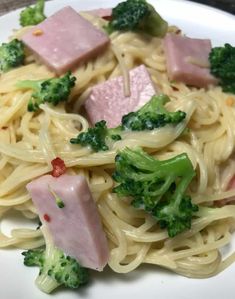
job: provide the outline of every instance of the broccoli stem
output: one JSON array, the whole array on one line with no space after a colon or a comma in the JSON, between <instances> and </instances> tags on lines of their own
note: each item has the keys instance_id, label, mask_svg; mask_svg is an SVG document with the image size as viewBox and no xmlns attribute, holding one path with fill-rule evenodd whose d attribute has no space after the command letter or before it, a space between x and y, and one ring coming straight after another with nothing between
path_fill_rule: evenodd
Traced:
<instances>
[{"instance_id":1,"label":"broccoli stem","mask_svg":"<svg viewBox=\"0 0 235 299\"><path fill-rule=\"evenodd\" d=\"M22 89L31 89L35 91L39 91L41 87L41 85L44 80L40 80L36 81L32 80L22 80L24 81L19 81L16 83L16 87Z\"/></svg>"},{"instance_id":2,"label":"broccoli stem","mask_svg":"<svg viewBox=\"0 0 235 299\"><path fill-rule=\"evenodd\" d=\"M55 281L53 278L49 276L45 273L43 273L36 278L35 283L40 290L45 293L49 294L55 289L59 286L61 285Z\"/></svg>"},{"instance_id":3,"label":"broccoli stem","mask_svg":"<svg viewBox=\"0 0 235 299\"><path fill-rule=\"evenodd\" d=\"M174 201L173 199L170 205L166 205L162 210L165 214L169 214L168 215L177 213L179 210L180 205L185 192L188 187L189 184L195 175L194 172L189 171L191 172L187 172L189 174L183 179L185 180L181 180L177 186L177 189L174 195ZM186 169L184 170L186 171Z\"/></svg>"},{"instance_id":4,"label":"broccoli stem","mask_svg":"<svg viewBox=\"0 0 235 299\"><path fill-rule=\"evenodd\" d=\"M39 12L43 14L44 10L45 2L44 0L38 0L37 5L36 3L36 8L37 8Z\"/></svg>"},{"instance_id":5,"label":"broccoli stem","mask_svg":"<svg viewBox=\"0 0 235 299\"><path fill-rule=\"evenodd\" d=\"M126 148L125 151L125 157L127 161L135 161L134 166L138 169L144 170L144 178L149 177L147 171L149 171L149 175L159 176L165 176L169 174L174 174L174 176L181 176L187 173L194 175L194 173L191 162L184 153L176 156L167 160L160 161L155 159L149 155L143 155L142 151L134 151L130 149ZM140 176L136 173L133 174L141 180L142 172ZM119 159L117 155L116 161ZM154 173L152 172L154 168Z\"/></svg>"},{"instance_id":6,"label":"broccoli stem","mask_svg":"<svg viewBox=\"0 0 235 299\"><path fill-rule=\"evenodd\" d=\"M46 246L43 270L41 270L38 276L35 281L36 284L39 289L45 293L49 294L50 293L60 285L54 278L48 275L48 269L51 269L51 266L56 263L56 261L58 258L58 252L55 248L51 235L48 232L45 226L42 226L41 229L45 239L45 244Z\"/></svg>"}]
</instances>

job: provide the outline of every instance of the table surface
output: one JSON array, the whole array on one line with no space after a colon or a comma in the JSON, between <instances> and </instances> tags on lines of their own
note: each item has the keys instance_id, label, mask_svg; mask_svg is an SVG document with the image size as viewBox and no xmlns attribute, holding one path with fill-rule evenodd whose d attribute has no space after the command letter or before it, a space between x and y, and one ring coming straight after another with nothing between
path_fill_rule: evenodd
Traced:
<instances>
[{"instance_id":1,"label":"table surface","mask_svg":"<svg viewBox=\"0 0 235 299\"><path fill-rule=\"evenodd\" d=\"M12 10L32 4L36 2L36 0L0 0L0 15L4 14ZM201 3L213 6L229 12L233 14L235 14L235 0L192 0L192 1Z\"/></svg>"}]
</instances>

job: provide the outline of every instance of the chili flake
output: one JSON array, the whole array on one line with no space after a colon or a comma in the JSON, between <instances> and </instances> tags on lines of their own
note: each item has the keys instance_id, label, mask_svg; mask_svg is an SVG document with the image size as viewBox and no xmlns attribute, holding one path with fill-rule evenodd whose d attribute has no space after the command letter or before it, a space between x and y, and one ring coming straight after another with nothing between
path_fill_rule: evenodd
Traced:
<instances>
[{"instance_id":1,"label":"chili flake","mask_svg":"<svg viewBox=\"0 0 235 299\"><path fill-rule=\"evenodd\" d=\"M51 166L52 164L53 169L51 173L52 176L54 177L58 177L65 173L66 171L66 166L64 162L61 158L58 157L56 158L51 161Z\"/></svg>"},{"instance_id":2,"label":"chili flake","mask_svg":"<svg viewBox=\"0 0 235 299\"><path fill-rule=\"evenodd\" d=\"M50 216L48 214L44 214L43 217L46 222L50 222L51 220Z\"/></svg>"}]
</instances>

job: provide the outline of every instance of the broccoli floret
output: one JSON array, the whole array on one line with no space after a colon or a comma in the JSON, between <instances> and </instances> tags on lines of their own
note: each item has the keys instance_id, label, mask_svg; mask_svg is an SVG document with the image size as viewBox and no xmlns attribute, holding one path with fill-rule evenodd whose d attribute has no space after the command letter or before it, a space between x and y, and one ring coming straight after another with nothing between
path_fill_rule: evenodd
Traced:
<instances>
[{"instance_id":1,"label":"broccoli floret","mask_svg":"<svg viewBox=\"0 0 235 299\"><path fill-rule=\"evenodd\" d=\"M193 216L193 213L198 211L198 206L193 204L192 204L190 196L184 196L180 193L178 193L178 198L177 195L173 196L165 202L160 204L154 209L152 213L158 220L161 228L167 228L168 230L169 237L173 237L178 234L187 229L191 229L191 220Z\"/></svg>"},{"instance_id":2,"label":"broccoli floret","mask_svg":"<svg viewBox=\"0 0 235 299\"><path fill-rule=\"evenodd\" d=\"M21 65L24 63L25 55L24 50L24 46L22 42L16 39L14 39L8 43L3 43L0 47L0 71L3 72L9 71L11 69Z\"/></svg>"},{"instance_id":3,"label":"broccoli floret","mask_svg":"<svg viewBox=\"0 0 235 299\"><path fill-rule=\"evenodd\" d=\"M32 6L27 7L23 10L21 11L20 16L20 25L24 27L25 26L36 25L42 22L46 17L44 13L44 9L45 1L43 0L38 0L35 6L31 7Z\"/></svg>"},{"instance_id":4,"label":"broccoli floret","mask_svg":"<svg viewBox=\"0 0 235 299\"><path fill-rule=\"evenodd\" d=\"M181 154L167 160L161 161L155 159L140 149L131 150L133 149L126 148L117 155L115 161L115 171L113 175L114 180L119 184L112 190L119 196L128 196L132 197L132 205L137 208L144 209L158 220L160 227L167 228L169 237L172 237L191 227L191 220L194 212L198 210L197 206L191 203L191 198L185 194L187 188L195 174L193 167L190 160L186 154Z\"/></svg>"},{"instance_id":5,"label":"broccoli floret","mask_svg":"<svg viewBox=\"0 0 235 299\"><path fill-rule=\"evenodd\" d=\"M120 128L112 129L108 129L105 121L103 120L101 121L96 123L94 127L92 128L88 128L88 130L89 131L80 133L76 138L73 138L69 141L73 144L79 144L83 146L90 146L93 150L97 152L100 151L105 151L109 149L109 148L106 142L109 138L113 140L120 140L121 136L117 133L122 130Z\"/></svg>"},{"instance_id":6,"label":"broccoli floret","mask_svg":"<svg viewBox=\"0 0 235 299\"><path fill-rule=\"evenodd\" d=\"M209 55L210 66L212 74L219 79L219 83L221 86L224 92L228 92L233 93L235 94L235 47L234 47L229 44L225 44L224 47L216 47L212 49Z\"/></svg>"},{"instance_id":7,"label":"broccoli floret","mask_svg":"<svg viewBox=\"0 0 235 299\"><path fill-rule=\"evenodd\" d=\"M104 120L97 122L93 128L89 128L87 132L83 132L79 134L76 138L73 138L69 141L73 144L79 144L83 146L90 146L95 152L101 151L105 151L109 149L107 142L109 140L113 140L115 141L123 139L121 137L122 132L127 131L136 131L151 130L165 126L168 124L177 124L182 121L186 117L186 113L181 111L171 112L167 111L164 107L164 104L170 100L168 96L164 95L157 96L153 96L148 103L147 103L136 112L131 112L123 117L122 120L121 125L115 128L107 128L106 123Z\"/></svg>"},{"instance_id":8,"label":"broccoli floret","mask_svg":"<svg viewBox=\"0 0 235 299\"><path fill-rule=\"evenodd\" d=\"M167 33L168 25L166 21L162 19L160 15L156 11L153 6L148 3L144 0L128 0L120 3L112 10L112 18L107 27L106 27L108 32L111 33L114 31L141 31L149 34L153 36L163 37Z\"/></svg>"},{"instance_id":9,"label":"broccoli floret","mask_svg":"<svg viewBox=\"0 0 235 299\"><path fill-rule=\"evenodd\" d=\"M69 288L77 288L84 284L88 282L88 270L79 265L79 263L74 259L70 257L65 255L61 250L55 247L51 239L51 238L46 237L46 249L34 249L23 252L24 258L24 265L29 266L39 266L40 271L38 276L36 279L36 284L39 289L46 293L50 293L59 286L63 286Z\"/></svg>"},{"instance_id":10,"label":"broccoli floret","mask_svg":"<svg viewBox=\"0 0 235 299\"><path fill-rule=\"evenodd\" d=\"M20 81L15 85L19 88L28 89L33 89L34 91L28 104L28 111L36 111L39 109L39 105L46 102L53 104L55 106L59 104L59 102L66 101L70 94L71 90L75 85L76 77L72 76L71 72L67 72L63 77L59 78L54 78L45 80L33 81L28 80Z\"/></svg>"},{"instance_id":11,"label":"broccoli floret","mask_svg":"<svg viewBox=\"0 0 235 299\"><path fill-rule=\"evenodd\" d=\"M168 96L164 95L157 96L153 96L150 101L137 111L136 112L132 112L122 117L122 125L125 130L129 129L133 131L152 130L156 128L164 127L168 124L177 124L182 121L186 117L186 113L181 111L171 112L167 111L164 106L170 100Z\"/></svg>"},{"instance_id":12,"label":"broccoli floret","mask_svg":"<svg viewBox=\"0 0 235 299\"><path fill-rule=\"evenodd\" d=\"M25 257L24 258L24 264L28 266L39 266L41 270L42 266L43 268L44 260L44 254L45 250L43 249L32 249L22 253Z\"/></svg>"}]
</instances>

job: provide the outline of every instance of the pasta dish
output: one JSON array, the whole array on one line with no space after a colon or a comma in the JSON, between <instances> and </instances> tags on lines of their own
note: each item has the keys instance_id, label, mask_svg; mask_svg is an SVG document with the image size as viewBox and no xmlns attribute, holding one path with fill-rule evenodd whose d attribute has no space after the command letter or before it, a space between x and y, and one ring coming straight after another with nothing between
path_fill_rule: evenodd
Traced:
<instances>
[{"instance_id":1,"label":"pasta dish","mask_svg":"<svg viewBox=\"0 0 235 299\"><path fill-rule=\"evenodd\" d=\"M166 37L150 35L142 31L129 30L123 31L115 30L109 34L110 43L97 54L74 68L71 75L76 79L67 100L54 105L49 102L40 103L35 111L29 111L28 106L32 96L32 89L20 87L19 81L45 80L58 77L58 74L36 55L31 47L25 49L24 64L0 74L0 170L0 215L3 220L11 210L19 211L23 217L38 221L39 212L26 185L52 172L53 166L51 162L59 157L66 167L66 175L84 177L97 207L108 244L109 251L108 266L116 273L129 273L144 263L163 267L186 277L205 278L216 275L234 262L235 252L223 259L220 249L230 243L235 226L234 186L235 170L235 160L234 156L235 140L234 136L235 128L235 95L231 92L225 92L220 84L210 82L205 86L196 86L180 80L171 79L169 75L166 47ZM187 195L191 197L192 205L199 207L193 212L189 227L170 237L166 226L160 225L158 220L145 210L132 204L130 196L121 197L114 191L118 184L113 175L117 166L116 156L127 148L131 150L140 149L147 155L159 161L164 161L185 154L191 162L194 173L187 188ZM87 102L94 87L116 78L122 78L124 84L122 91L128 98L134 93L131 89L132 71L142 66L147 72L156 95L166 95L169 99L164 105L166 110L172 112L181 111L185 113L185 118L173 125L168 125L148 130L124 130L117 139L109 142L106 150L97 151L89 146L71 143L79 134L87 132L93 122ZM11 236L7 236L2 230L0 233L0 248L16 247L25 250L37 249L45 245L45 232L35 229L18 228L11 231ZM82 17L103 33L111 20L88 12L79 12ZM13 33L9 40L21 40L35 28L31 26L25 26ZM99 103L94 113L95 122L101 106L102 110L111 109L110 121L115 119L116 112L106 104ZM176 26L168 26L166 36L178 36L184 38L184 33ZM194 61L190 56L188 62L207 70L209 66L202 61ZM125 107L115 102L116 109ZM137 111L142 105L130 111Z\"/></svg>"}]
</instances>

